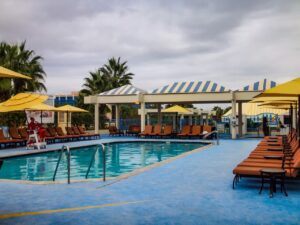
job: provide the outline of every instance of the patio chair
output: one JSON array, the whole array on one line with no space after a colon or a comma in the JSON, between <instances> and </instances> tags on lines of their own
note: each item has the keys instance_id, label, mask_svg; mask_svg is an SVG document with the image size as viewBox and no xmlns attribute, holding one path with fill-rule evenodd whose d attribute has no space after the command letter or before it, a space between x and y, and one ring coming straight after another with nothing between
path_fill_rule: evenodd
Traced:
<instances>
[{"instance_id":1,"label":"patio chair","mask_svg":"<svg viewBox=\"0 0 300 225\"><path fill-rule=\"evenodd\" d=\"M195 137L199 137L199 139L203 131L203 126L199 125L196 125L192 126L192 129L190 134L187 135L191 138Z\"/></svg>"},{"instance_id":2,"label":"patio chair","mask_svg":"<svg viewBox=\"0 0 300 225\"><path fill-rule=\"evenodd\" d=\"M8 138L7 139L4 135L4 133L2 129L0 129L0 149L3 144L4 146L4 148L9 147L14 147L18 144L22 144L23 142L23 140L12 140Z\"/></svg>"},{"instance_id":3,"label":"patio chair","mask_svg":"<svg viewBox=\"0 0 300 225\"><path fill-rule=\"evenodd\" d=\"M110 136L114 136L118 135L119 136L124 135L124 132L118 129L116 129L118 128L114 126L110 126L108 127L109 133Z\"/></svg>"},{"instance_id":4,"label":"patio chair","mask_svg":"<svg viewBox=\"0 0 300 225\"><path fill-rule=\"evenodd\" d=\"M29 136L28 131L27 133L27 128L23 127L25 128L20 128L18 129L18 133L19 133L22 139L27 140L28 140Z\"/></svg>"},{"instance_id":5,"label":"patio chair","mask_svg":"<svg viewBox=\"0 0 300 225\"><path fill-rule=\"evenodd\" d=\"M78 129L81 135L84 135L91 138L95 139L99 139L100 138L100 134L93 134L87 133L83 127L81 126L77 126Z\"/></svg>"},{"instance_id":6,"label":"patio chair","mask_svg":"<svg viewBox=\"0 0 300 225\"><path fill-rule=\"evenodd\" d=\"M153 127L152 125L146 125L144 131L140 133L141 138L142 137L146 137L150 135L152 133Z\"/></svg>"},{"instance_id":7,"label":"patio chair","mask_svg":"<svg viewBox=\"0 0 300 225\"><path fill-rule=\"evenodd\" d=\"M162 126L160 124L156 124L153 129L153 130L149 135L149 136L154 137L160 136L162 133L161 134Z\"/></svg>"},{"instance_id":8,"label":"patio chair","mask_svg":"<svg viewBox=\"0 0 300 225\"><path fill-rule=\"evenodd\" d=\"M169 136L170 137L172 135L173 127L172 125L166 125L165 127L164 125L163 133L160 134L160 137L168 137Z\"/></svg>"},{"instance_id":9,"label":"patio chair","mask_svg":"<svg viewBox=\"0 0 300 225\"><path fill-rule=\"evenodd\" d=\"M57 127L55 128L56 132L61 139L65 141L73 141L73 136L71 135L66 135L63 131L61 127Z\"/></svg>"},{"instance_id":10,"label":"patio chair","mask_svg":"<svg viewBox=\"0 0 300 225\"><path fill-rule=\"evenodd\" d=\"M189 133L190 135L191 130L191 126L189 125L184 125L180 133L176 135L179 137L188 137Z\"/></svg>"}]
</instances>

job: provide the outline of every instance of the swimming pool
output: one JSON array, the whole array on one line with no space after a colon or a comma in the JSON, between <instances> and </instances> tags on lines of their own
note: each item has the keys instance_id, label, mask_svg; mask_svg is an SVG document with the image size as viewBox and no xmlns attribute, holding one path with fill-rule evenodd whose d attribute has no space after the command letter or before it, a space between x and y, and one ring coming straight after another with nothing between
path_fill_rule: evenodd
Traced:
<instances>
[{"instance_id":1,"label":"swimming pool","mask_svg":"<svg viewBox=\"0 0 300 225\"><path fill-rule=\"evenodd\" d=\"M120 142L105 144L106 154L106 177L114 177L131 172L135 170L167 159L195 149L197 149L206 145L205 143L177 142ZM26 180L33 181L52 181L53 176L57 162L59 157L60 151L53 151L55 152L50 152L5 159L2 168L0 171L0 179ZM95 152L96 146L89 146L72 149L71 154L71 180L79 180L84 179L94 152ZM94 161L90 170L88 178L101 178L103 175L103 156L100 150L95 155ZM57 171L56 180L67 180L67 158L66 154L63 154Z\"/></svg>"}]
</instances>

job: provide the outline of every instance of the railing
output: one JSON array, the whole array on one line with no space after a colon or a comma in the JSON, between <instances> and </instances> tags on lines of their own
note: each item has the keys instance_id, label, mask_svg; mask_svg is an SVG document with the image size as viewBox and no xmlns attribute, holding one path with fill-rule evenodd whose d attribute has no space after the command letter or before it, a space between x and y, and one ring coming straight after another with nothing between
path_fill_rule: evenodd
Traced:
<instances>
[{"instance_id":1,"label":"railing","mask_svg":"<svg viewBox=\"0 0 300 225\"><path fill-rule=\"evenodd\" d=\"M66 149L67 151L67 166L68 180L68 184L70 184L70 159L71 155L69 146L67 146L63 145L61 149L60 155L58 160L56 166L53 177L53 181L55 181L56 176L57 172L62 156Z\"/></svg>"},{"instance_id":2,"label":"railing","mask_svg":"<svg viewBox=\"0 0 300 225\"><path fill-rule=\"evenodd\" d=\"M203 139L207 139L208 137L213 135L214 133L216 136L216 142L218 146L219 144L219 133L216 129L215 131L213 131L204 135L203 138Z\"/></svg>"},{"instance_id":3,"label":"railing","mask_svg":"<svg viewBox=\"0 0 300 225\"><path fill-rule=\"evenodd\" d=\"M88 175L90 171L90 169L95 159L96 153L99 152L100 147L102 148L102 152L103 164L103 181L107 180L106 179L106 155L105 146L102 144L98 144L96 150L95 150L90 162L85 178L87 179L88 177Z\"/></svg>"}]
</instances>

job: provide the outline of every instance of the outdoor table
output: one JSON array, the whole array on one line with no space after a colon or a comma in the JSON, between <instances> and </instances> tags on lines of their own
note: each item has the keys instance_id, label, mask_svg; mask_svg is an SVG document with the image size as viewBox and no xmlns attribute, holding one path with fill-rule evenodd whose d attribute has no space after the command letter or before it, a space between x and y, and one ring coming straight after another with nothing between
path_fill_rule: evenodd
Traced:
<instances>
[{"instance_id":1,"label":"outdoor table","mask_svg":"<svg viewBox=\"0 0 300 225\"><path fill-rule=\"evenodd\" d=\"M261 185L260 189L259 194L261 194L265 181L266 178L268 178L270 187L269 190L269 197L271 198L273 197L273 193L276 192L276 180L279 179L280 181L281 192L284 192L285 196L289 196L288 195L285 188L285 175L286 173L284 169L270 168L265 168L267 169L263 169L259 172L261 172Z\"/></svg>"}]
</instances>

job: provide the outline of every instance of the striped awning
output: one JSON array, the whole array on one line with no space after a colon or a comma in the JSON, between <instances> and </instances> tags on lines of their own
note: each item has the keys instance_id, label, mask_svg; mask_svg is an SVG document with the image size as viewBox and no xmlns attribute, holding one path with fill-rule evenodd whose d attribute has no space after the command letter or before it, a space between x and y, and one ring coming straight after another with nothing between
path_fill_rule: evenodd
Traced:
<instances>
[{"instance_id":1,"label":"striped awning","mask_svg":"<svg viewBox=\"0 0 300 225\"><path fill-rule=\"evenodd\" d=\"M103 92L98 95L104 96L108 96L125 95L135 95L141 93L145 93L147 92L143 90L135 87L136 86L130 85L125 85L120 87L104 92Z\"/></svg>"},{"instance_id":2,"label":"striped awning","mask_svg":"<svg viewBox=\"0 0 300 225\"><path fill-rule=\"evenodd\" d=\"M250 85L248 85L241 89L240 91L264 91L268 89L272 88L276 86L276 82L270 80L264 79L263 80L256 82Z\"/></svg>"},{"instance_id":3,"label":"striped awning","mask_svg":"<svg viewBox=\"0 0 300 225\"><path fill-rule=\"evenodd\" d=\"M171 84L162 87L154 90L150 93L155 94L160 94L179 93L200 93L219 92L225 92L230 90L225 88L225 87L211 81L192 81L190 82L175 82Z\"/></svg>"}]
</instances>

